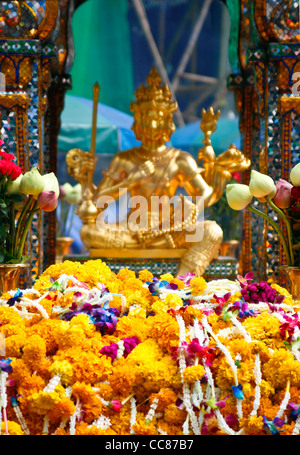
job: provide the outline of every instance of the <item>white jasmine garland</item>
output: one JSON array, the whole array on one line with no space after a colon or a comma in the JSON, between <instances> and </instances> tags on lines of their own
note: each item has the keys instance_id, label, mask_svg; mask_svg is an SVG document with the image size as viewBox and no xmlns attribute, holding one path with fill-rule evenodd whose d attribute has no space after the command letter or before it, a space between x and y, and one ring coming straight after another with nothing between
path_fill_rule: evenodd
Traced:
<instances>
[{"instance_id":1,"label":"white jasmine garland","mask_svg":"<svg viewBox=\"0 0 300 455\"><path fill-rule=\"evenodd\" d=\"M121 358L123 356L125 349L124 341L122 340L120 340L117 344L118 346L116 358L115 360L117 360Z\"/></svg>"},{"instance_id":2,"label":"white jasmine garland","mask_svg":"<svg viewBox=\"0 0 300 455\"><path fill-rule=\"evenodd\" d=\"M130 424L130 434L135 434L133 428L132 428L133 426L136 422L136 412L137 414L136 405L136 401L134 397L131 397L130 400L131 409Z\"/></svg>"},{"instance_id":3,"label":"white jasmine garland","mask_svg":"<svg viewBox=\"0 0 300 455\"><path fill-rule=\"evenodd\" d=\"M54 392L56 387L61 383L61 376L58 374L57 374L52 377L47 385L44 389L44 392L50 393Z\"/></svg>"},{"instance_id":4,"label":"white jasmine garland","mask_svg":"<svg viewBox=\"0 0 300 455\"><path fill-rule=\"evenodd\" d=\"M255 387L255 396L253 404L253 409L250 415L252 416L256 415L260 404L260 399L261 395L260 386L262 378L261 371L261 365L260 358L259 354L256 354L255 357L254 374L256 386Z\"/></svg>"},{"instance_id":5,"label":"white jasmine garland","mask_svg":"<svg viewBox=\"0 0 300 455\"><path fill-rule=\"evenodd\" d=\"M88 428L92 428L90 427L95 426L100 429L105 430L109 428L110 428L111 424L111 420L107 417L103 415L100 415L97 419L88 426Z\"/></svg>"},{"instance_id":6,"label":"white jasmine garland","mask_svg":"<svg viewBox=\"0 0 300 455\"><path fill-rule=\"evenodd\" d=\"M281 418L287 407L290 399L290 381L288 381L288 382L285 395L283 399L279 409L276 415L277 418Z\"/></svg>"},{"instance_id":7,"label":"white jasmine garland","mask_svg":"<svg viewBox=\"0 0 300 455\"><path fill-rule=\"evenodd\" d=\"M73 414L70 418L70 427L69 432L70 430L70 435L75 435L75 431L76 423L77 418L80 416L81 412L81 405L79 402L79 400L77 400L76 406L75 410Z\"/></svg>"},{"instance_id":8,"label":"white jasmine garland","mask_svg":"<svg viewBox=\"0 0 300 455\"><path fill-rule=\"evenodd\" d=\"M153 418L155 414L155 412L157 408L159 400L158 398L154 398L154 399L146 416L145 420L147 421L151 421Z\"/></svg>"}]
</instances>

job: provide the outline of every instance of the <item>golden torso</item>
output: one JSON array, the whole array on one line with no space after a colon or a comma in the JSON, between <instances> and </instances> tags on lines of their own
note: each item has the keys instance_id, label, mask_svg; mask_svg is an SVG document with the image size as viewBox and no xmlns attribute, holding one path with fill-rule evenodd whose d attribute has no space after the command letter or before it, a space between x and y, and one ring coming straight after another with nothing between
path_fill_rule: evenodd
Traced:
<instances>
[{"instance_id":1,"label":"golden torso","mask_svg":"<svg viewBox=\"0 0 300 455\"><path fill-rule=\"evenodd\" d=\"M127 188L126 183L129 177L129 183L128 190L131 196L143 196L148 200L153 196L164 196L173 197L176 193L177 188L198 174L195 163L188 153L172 148L166 148L161 152L152 154L146 151L141 147L137 147L117 154L113 160L104 178L98 187L95 196L97 197L98 192L107 189L108 195L113 183L124 183L123 188ZM155 171L152 174L136 180L130 178L130 176L141 168L144 164L151 162Z\"/></svg>"}]
</instances>

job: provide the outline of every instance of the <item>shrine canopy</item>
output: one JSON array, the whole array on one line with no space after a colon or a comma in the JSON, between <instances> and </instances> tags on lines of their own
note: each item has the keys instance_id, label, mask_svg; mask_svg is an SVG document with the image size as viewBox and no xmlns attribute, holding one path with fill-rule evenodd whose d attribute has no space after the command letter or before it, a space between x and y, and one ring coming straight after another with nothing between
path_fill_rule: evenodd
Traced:
<instances>
[{"instance_id":1,"label":"shrine canopy","mask_svg":"<svg viewBox=\"0 0 300 455\"><path fill-rule=\"evenodd\" d=\"M65 106L61 116L61 124L60 133L58 139L58 147L59 153L66 153L73 148L78 148L84 151L89 151L91 144L92 113L93 109L93 101L85 98L71 95L66 95L65 100ZM98 102L97 117L96 154L114 154L121 150L127 149L140 144L135 138L134 132L131 129L133 121L133 117L116 109Z\"/></svg>"},{"instance_id":2,"label":"shrine canopy","mask_svg":"<svg viewBox=\"0 0 300 455\"><path fill-rule=\"evenodd\" d=\"M230 115L226 117L222 117L218 120L217 129L211 136L211 140L216 156L225 151L226 151L231 144L235 144L239 149L240 145L240 139L239 122L238 118L233 115ZM197 159L198 150L204 146L202 141L204 138L204 134L200 128L200 122L196 121L185 125L176 129L171 138L171 142L173 146L189 152Z\"/></svg>"}]
</instances>

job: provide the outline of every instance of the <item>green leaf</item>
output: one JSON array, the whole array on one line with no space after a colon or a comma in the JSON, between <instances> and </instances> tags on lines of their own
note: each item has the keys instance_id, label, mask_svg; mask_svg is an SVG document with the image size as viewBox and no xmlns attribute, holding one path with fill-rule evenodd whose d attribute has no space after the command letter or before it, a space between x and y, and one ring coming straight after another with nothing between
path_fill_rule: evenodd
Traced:
<instances>
[{"instance_id":1,"label":"green leaf","mask_svg":"<svg viewBox=\"0 0 300 455\"><path fill-rule=\"evenodd\" d=\"M11 194L9 197L9 199L13 202L17 203L21 203L26 197L25 193L24 195L17 193L15 194Z\"/></svg>"}]
</instances>

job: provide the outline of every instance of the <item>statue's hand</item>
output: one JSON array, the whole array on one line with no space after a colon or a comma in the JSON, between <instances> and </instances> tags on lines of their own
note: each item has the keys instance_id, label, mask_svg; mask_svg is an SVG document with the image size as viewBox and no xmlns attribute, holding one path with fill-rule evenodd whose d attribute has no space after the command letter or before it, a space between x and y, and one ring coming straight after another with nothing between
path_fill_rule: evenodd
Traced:
<instances>
[{"instance_id":1,"label":"statue's hand","mask_svg":"<svg viewBox=\"0 0 300 455\"><path fill-rule=\"evenodd\" d=\"M155 170L155 166L153 162L149 160L147 160L137 169L133 171L129 174L127 179L133 181L135 181L143 179L148 177L154 174Z\"/></svg>"},{"instance_id":2,"label":"statue's hand","mask_svg":"<svg viewBox=\"0 0 300 455\"><path fill-rule=\"evenodd\" d=\"M222 170L222 168L228 172L232 173L235 172L242 171L249 168L250 164L250 160L246 158L243 154L235 145L231 145L228 150L224 152L218 156L215 162L215 166L216 170Z\"/></svg>"}]
</instances>

